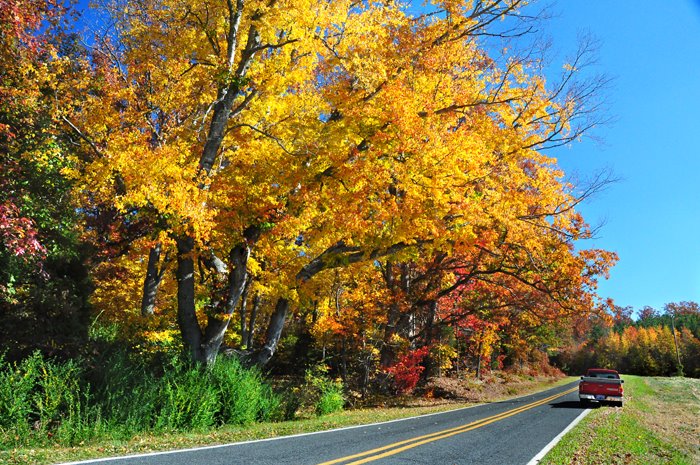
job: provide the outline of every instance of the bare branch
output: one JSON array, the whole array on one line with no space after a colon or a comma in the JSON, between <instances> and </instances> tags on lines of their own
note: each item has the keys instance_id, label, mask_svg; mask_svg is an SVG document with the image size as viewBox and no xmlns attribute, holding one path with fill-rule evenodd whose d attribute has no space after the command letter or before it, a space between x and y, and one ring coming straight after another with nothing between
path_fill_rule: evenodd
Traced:
<instances>
[{"instance_id":1,"label":"bare branch","mask_svg":"<svg viewBox=\"0 0 700 465\"><path fill-rule=\"evenodd\" d=\"M99 158L104 156L102 152L92 140L86 135L65 116L62 116L62 120L69 125L71 129L76 135L89 144L93 151Z\"/></svg>"},{"instance_id":2,"label":"bare branch","mask_svg":"<svg viewBox=\"0 0 700 465\"><path fill-rule=\"evenodd\" d=\"M234 62L237 45L237 40L244 4L244 0L236 0L236 6L233 5L233 0L227 0L229 28L227 36L227 51L226 55L229 71L232 70Z\"/></svg>"},{"instance_id":3,"label":"bare branch","mask_svg":"<svg viewBox=\"0 0 700 465\"><path fill-rule=\"evenodd\" d=\"M235 128L239 128L244 127L248 128L268 138L275 142L283 151L289 155L295 155L295 153L286 148L282 141L277 137L263 130L258 128L253 125L245 123L235 125Z\"/></svg>"},{"instance_id":4,"label":"bare branch","mask_svg":"<svg viewBox=\"0 0 700 465\"><path fill-rule=\"evenodd\" d=\"M302 283L308 280L321 271L367 260L373 260L382 257L392 255L411 247L416 247L431 242L428 240L423 240L412 243L399 242L388 247L380 249L366 250L358 246L348 246L341 240L328 248L322 253L302 268L296 276L296 280Z\"/></svg>"}]
</instances>

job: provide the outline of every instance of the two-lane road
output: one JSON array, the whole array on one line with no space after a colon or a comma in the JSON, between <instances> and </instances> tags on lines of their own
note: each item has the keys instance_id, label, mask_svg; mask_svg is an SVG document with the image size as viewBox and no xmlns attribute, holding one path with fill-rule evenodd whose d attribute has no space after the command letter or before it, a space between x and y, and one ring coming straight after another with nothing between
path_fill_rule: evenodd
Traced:
<instances>
[{"instance_id":1,"label":"two-lane road","mask_svg":"<svg viewBox=\"0 0 700 465\"><path fill-rule=\"evenodd\" d=\"M238 465L355 465L370 463L378 465L401 464L470 464L491 465L526 464L555 437L584 411L579 405L576 390L577 382L538 393L505 401L402 420L296 436L171 452L100 460L79 463L99 463L103 465Z\"/></svg>"}]
</instances>

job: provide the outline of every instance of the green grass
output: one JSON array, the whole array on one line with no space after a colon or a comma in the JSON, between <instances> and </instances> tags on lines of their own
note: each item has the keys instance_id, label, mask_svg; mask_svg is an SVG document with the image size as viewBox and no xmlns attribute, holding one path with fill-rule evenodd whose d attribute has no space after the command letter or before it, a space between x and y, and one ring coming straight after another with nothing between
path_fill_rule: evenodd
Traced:
<instances>
[{"instance_id":1,"label":"green grass","mask_svg":"<svg viewBox=\"0 0 700 465\"><path fill-rule=\"evenodd\" d=\"M606 406L596 408L580 423L540 462L544 465L568 464L665 464L690 465L700 463L700 384L700 380L687 378L648 378L633 376L624 376L626 401L624 408L613 408Z\"/></svg>"},{"instance_id":2,"label":"green grass","mask_svg":"<svg viewBox=\"0 0 700 465\"><path fill-rule=\"evenodd\" d=\"M401 407L359 409L330 413L320 417L307 418L293 421L258 423L240 426L225 426L201 432L150 434L142 434L127 440L104 440L84 443L71 447L65 447L58 444L44 447L19 447L0 451L0 464L15 465L37 465L94 458L168 450L268 438L385 421L450 410L474 404L441 402L423 406L408 405ZM550 382L533 383L522 389L518 389L515 395L521 395L569 383L575 379L569 376L554 383ZM489 400L494 401L503 400L503 396Z\"/></svg>"}]
</instances>

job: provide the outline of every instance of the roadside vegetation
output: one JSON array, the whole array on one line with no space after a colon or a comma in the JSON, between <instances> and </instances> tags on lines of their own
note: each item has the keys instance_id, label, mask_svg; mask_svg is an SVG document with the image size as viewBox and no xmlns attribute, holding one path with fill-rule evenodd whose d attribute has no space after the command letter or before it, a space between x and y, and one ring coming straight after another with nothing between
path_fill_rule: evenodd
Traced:
<instances>
[{"instance_id":1,"label":"roadside vegetation","mask_svg":"<svg viewBox=\"0 0 700 465\"><path fill-rule=\"evenodd\" d=\"M60 433L53 434L39 428L33 431L26 428L9 440L15 444L4 444L0 451L0 464L15 465L38 465L103 457L141 453L269 438L278 436L312 432L335 428L379 422L444 411L474 405L481 402L497 401L572 382L572 377L543 377L521 376L494 371L481 380L462 379L461 383L454 379L436 379L433 384L442 386L443 394L449 384L453 399L407 396L376 397L370 406L320 415L319 409L329 402L313 385L321 382L316 378L312 378L306 392L301 393L301 398L318 398L317 405L306 405L298 410L293 420L264 421L253 423L228 424L219 426L150 430L129 435L123 426L102 419L100 430L91 430L95 406L92 417L76 415L72 423L83 423L82 436L74 434L69 438ZM176 403L170 406L170 413L179 410ZM277 411L284 415L284 401ZM139 410L157 410L144 405ZM0 382L5 383L0 389L6 389L7 377ZM183 390L177 398L188 394ZM130 405L128 395L124 406ZM132 421L133 432L138 429ZM208 383L199 383L200 389ZM56 369L43 365L51 371Z\"/></svg>"},{"instance_id":2,"label":"roadside vegetation","mask_svg":"<svg viewBox=\"0 0 700 465\"><path fill-rule=\"evenodd\" d=\"M544 465L640 464L638 465L657 464L692 465L700 462L700 379L674 377L670 378L624 376L626 401L623 408L602 407L596 408L578 425L540 462Z\"/></svg>"},{"instance_id":3,"label":"roadside vegetation","mask_svg":"<svg viewBox=\"0 0 700 465\"><path fill-rule=\"evenodd\" d=\"M248 426L254 423L295 419L300 414L326 415L344 409L345 399L342 381L329 379L323 366L307 370L305 377L293 386L275 391L257 368L243 368L237 359L222 357L209 367L191 365L181 357L146 362L123 350L115 349L99 357L85 358L80 361L59 362L48 359L37 352L20 362L8 363L0 355L0 450L21 447L71 446L108 440L125 441L142 434L154 435L178 432L207 431L226 425Z\"/></svg>"}]
</instances>

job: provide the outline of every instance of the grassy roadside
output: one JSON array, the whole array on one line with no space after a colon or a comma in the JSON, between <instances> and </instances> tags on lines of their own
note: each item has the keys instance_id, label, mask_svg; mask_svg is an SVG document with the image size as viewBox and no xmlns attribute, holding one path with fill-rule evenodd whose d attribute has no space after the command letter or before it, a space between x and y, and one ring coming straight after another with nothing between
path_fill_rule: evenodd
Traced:
<instances>
[{"instance_id":1,"label":"grassy roadside","mask_svg":"<svg viewBox=\"0 0 700 465\"><path fill-rule=\"evenodd\" d=\"M385 421L444 411L477 404L473 403L440 401L434 400L429 403L421 400L417 404L408 401L406 406L350 410L318 417L284 422L255 424L247 427L228 426L209 431L160 435L156 436L144 435L136 437L128 441L116 441L87 444L70 448L57 446L44 448L29 448L4 450L0 451L0 464L15 465L40 465L95 458L194 447L259 439L318 431L335 428ZM497 401L547 389L569 383L576 378L569 377L553 382L551 380L508 385L505 396L502 391L495 391L492 397L481 396L482 402Z\"/></svg>"},{"instance_id":2,"label":"grassy roadside","mask_svg":"<svg viewBox=\"0 0 700 465\"><path fill-rule=\"evenodd\" d=\"M665 378L625 376L625 386L626 402L623 408L600 407L595 409L560 442L540 463L544 465L633 464L666 464L685 465L700 464L700 380L689 378Z\"/></svg>"}]
</instances>

